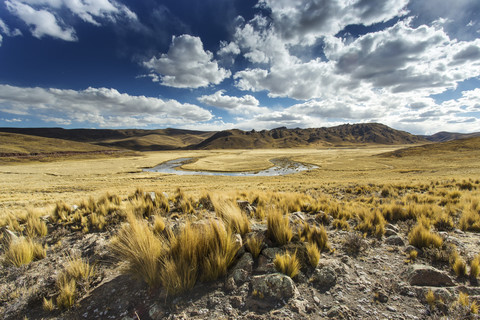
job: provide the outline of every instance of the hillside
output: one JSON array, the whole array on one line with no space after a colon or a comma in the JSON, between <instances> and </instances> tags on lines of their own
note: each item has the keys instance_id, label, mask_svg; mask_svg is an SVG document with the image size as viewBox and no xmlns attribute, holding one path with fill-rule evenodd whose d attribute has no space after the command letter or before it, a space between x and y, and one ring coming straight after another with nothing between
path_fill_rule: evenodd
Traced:
<instances>
[{"instance_id":1,"label":"hillside","mask_svg":"<svg viewBox=\"0 0 480 320\"><path fill-rule=\"evenodd\" d=\"M411 147L400 149L395 151L382 154L381 156L389 156L398 157L415 156L428 155L456 153L460 154L464 152L480 151L480 137L474 137L472 138L455 140L424 145Z\"/></svg>"},{"instance_id":2,"label":"hillside","mask_svg":"<svg viewBox=\"0 0 480 320\"><path fill-rule=\"evenodd\" d=\"M86 153L99 152L118 151L115 149L82 142L78 142L59 139L41 137L12 133L0 132L0 155L4 156L15 155L48 154L46 153L64 153L68 152L73 153Z\"/></svg>"},{"instance_id":3,"label":"hillside","mask_svg":"<svg viewBox=\"0 0 480 320\"><path fill-rule=\"evenodd\" d=\"M454 140L471 138L476 137L480 137L480 132L476 132L467 134L459 133L455 133L442 131L434 134L430 136L421 136L428 140L434 142L444 142Z\"/></svg>"},{"instance_id":4,"label":"hillside","mask_svg":"<svg viewBox=\"0 0 480 320\"><path fill-rule=\"evenodd\" d=\"M348 124L326 128L294 129L288 129L284 127L270 130L254 131L243 131L235 129L218 132L213 135L209 138L196 145L190 146L189 149L221 149L225 148L232 149L273 148L308 147L335 146L345 146L357 144L406 144L428 142L424 139L406 132L396 130L382 124L372 123L366 124Z\"/></svg>"},{"instance_id":5,"label":"hillside","mask_svg":"<svg viewBox=\"0 0 480 320\"><path fill-rule=\"evenodd\" d=\"M52 128L0 128L0 132L5 132L59 139L81 142L85 142L108 147L123 148L138 151L148 151L177 149L185 147L192 144L196 144L211 136L213 132L172 129L171 128L154 130L128 129L74 129Z\"/></svg>"}]
</instances>

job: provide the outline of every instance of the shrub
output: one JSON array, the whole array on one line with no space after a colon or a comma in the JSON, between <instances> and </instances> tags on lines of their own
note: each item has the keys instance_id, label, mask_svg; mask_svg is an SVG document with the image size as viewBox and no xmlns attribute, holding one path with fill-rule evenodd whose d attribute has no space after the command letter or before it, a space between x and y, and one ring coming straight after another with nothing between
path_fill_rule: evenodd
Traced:
<instances>
[{"instance_id":1,"label":"shrub","mask_svg":"<svg viewBox=\"0 0 480 320\"><path fill-rule=\"evenodd\" d=\"M29 238L23 238L23 237L10 243L5 253L5 262L8 264L13 265L18 267L25 264L28 264L34 260L43 259L46 255L46 249L40 244L33 241Z\"/></svg>"},{"instance_id":2,"label":"shrub","mask_svg":"<svg viewBox=\"0 0 480 320\"><path fill-rule=\"evenodd\" d=\"M261 251L263 243L263 239L261 237L257 236L250 236L246 241L246 247L247 249L252 255L255 259L258 257Z\"/></svg>"},{"instance_id":3,"label":"shrub","mask_svg":"<svg viewBox=\"0 0 480 320\"><path fill-rule=\"evenodd\" d=\"M299 272L300 268L300 264L299 261L296 256L296 251L293 255L288 252L287 252L283 254L282 255L278 254L275 256L274 263L276 270L290 277L290 278L294 278Z\"/></svg>"},{"instance_id":4,"label":"shrub","mask_svg":"<svg viewBox=\"0 0 480 320\"><path fill-rule=\"evenodd\" d=\"M292 229L289 224L289 219L287 215L283 215L281 211L272 208L268 210L267 217L267 237L274 242L280 245L284 245L288 243L292 239L293 235Z\"/></svg>"},{"instance_id":5,"label":"shrub","mask_svg":"<svg viewBox=\"0 0 480 320\"><path fill-rule=\"evenodd\" d=\"M361 252L365 250L367 248L367 244L361 233L357 232L352 232L354 233L348 233L345 238L343 242L343 248L347 254L353 255L357 255Z\"/></svg>"},{"instance_id":6,"label":"shrub","mask_svg":"<svg viewBox=\"0 0 480 320\"><path fill-rule=\"evenodd\" d=\"M409 243L410 244L418 248L432 247L431 246L439 248L442 246L443 242L442 238L440 236L433 233L425 227L422 223L418 223L412 230L408 235Z\"/></svg>"},{"instance_id":7,"label":"shrub","mask_svg":"<svg viewBox=\"0 0 480 320\"><path fill-rule=\"evenodd\" d=\"M164 242L155 236L153 232L144 221L139 221L130 213L128 216L128 222L122 226L117 234L113 239L111 243L111 249L121 261L128 261L128 272L136 276L144 281L151 287L156 286L160 281L160 258L164 255L166 250Z\"/></svg>"},{"instance_id":8,"label":"shrub","mask_svg":"<svg viewBox=\"0 0 480 320\"><path fill-rule=\"evenodd\" d=\"M306 248L308 259L310 263L311 266L315 268L318 264L320 259L320 251L315 243L307 243Z\"/></svg>"}]
</instances>

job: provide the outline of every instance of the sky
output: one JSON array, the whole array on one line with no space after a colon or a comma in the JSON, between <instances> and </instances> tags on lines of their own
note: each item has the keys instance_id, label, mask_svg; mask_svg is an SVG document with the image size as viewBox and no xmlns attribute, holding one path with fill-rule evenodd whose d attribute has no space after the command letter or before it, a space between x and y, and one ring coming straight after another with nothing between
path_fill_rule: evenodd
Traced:
<instances>
[{"instance_id":1,"label":"sky","mask_svg":"<svg viewBox=\"0 0 480 320\"><path fill-rule=\"evenodd\" d=\"M480 0L113 0L0 0L0 127L129 128L157 129L166 127L213 131L229 129L258 130L280 127L297 128L327 127L347 123L377 122L416 134L432 134L440 131L465 132L480 131Z\"/></svg>"}]
</instances>

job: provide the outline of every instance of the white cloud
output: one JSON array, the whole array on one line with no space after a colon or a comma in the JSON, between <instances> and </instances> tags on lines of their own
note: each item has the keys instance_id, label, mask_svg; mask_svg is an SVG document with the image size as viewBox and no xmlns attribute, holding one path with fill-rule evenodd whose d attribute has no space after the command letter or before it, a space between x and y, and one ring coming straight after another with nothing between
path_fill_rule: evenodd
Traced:
<instances>
[{"instance_id":1,"label":"white cloud","mask_svg":"<svg viewBox=\"0 0 480 320\"><path fill-rule=\"evenodd\" d=\"M351 1L337 0L302 0L298 1L284 0L261 0L260 5L270 8L274 27L276 31L282 38L291 43L297 43L302 42L306 44L312 44L319 37L329 35L334 35L345 28L347 25L358 24L370 25L376 23L386 21L398 16L402 16L408 12L404 9L409 0L355 0Z\"/></svg>"},{"instance_id":2,"label":"white cloud","mask_svg":"<svg viewBox=\"0 0 480 320\"><path fill-rule=\"evenodd\" d=\"M49 11L41 9L37 10L26 4L15 1L5 1L7 8L12 14L17 16L33 29L31 29L33 37L41 38L46 35L49 36L67 41L76 41L77 39L74 29L71 27L64 26L62 22L58 19Z\"/></svg>"},{"instance_id":3,"label":"white cloud","mask_svg":"<svg viewBox=\"0 0 480 320\"><path fill-rule=\"evenodd\" d=\"M143 65L160 76L160 81L162 85L180 88L194 88L205 87L211 84L218 84L231 75L230 71L219 67L217 61L214 60L212 53L203 49L203 44L200 38L184 34L177 37L173 36L171 45L167 53L161 54L159 58L153 57L148 61L144 61Z\"/></svg>"},{"instance_id":4,"label":"white cloud","mask_svg":"<svg viewBox=\"0 0 480 320\"><path fill-rule=\"evenodd\" d=\"M11 37L23 35L19 29L15 28L14 30L10 30L10 29L1 18L0 21L0 32L7 36ZM0 38L1 40L1 36Z\"/></svg>"},{"instance_id":5,"label":"white cloud","mask_svg":"<svg viewBox=\"0 0 480 320\"><path fill-rule=\"evenodd\" d=\"M220 90L211 95L204 95L196 99L205 104L219 108L224 109L233 114L256 114L268 112L268 109L263 107L259 107L259 101L254 97L250 95L247 95L240 97L224 95L225 90Z\"/></svg>"},{"instance_id":6,"label":"white cloud","mask_svg":"<svg viewBox=\"0 0 480 320\"><path fill-rule=\"evenodd\" d=\"M31 32L34 37L41 38L44 36L49 36L68 41L76 41L77 37L74 28L66 24L61 17L61 12L65 9L82 20L93 25L100 26L102 20L114 22L120 19L137 20L136 15L124 5L112 0L12 0L7 0L5 3L8 10L19 18L31 27Z\"/></svg>"},{"instance_id":7,"label":"white cloud","mask_svg":"<svg viewBox=\"0 0 480 320\"><path fill-rule=\"evenodd\" d=\"M129 126L144 127L151 124L172 125L208 121L213 117L210 112L196 105L170 100L141 96L132 96L113 89L103 88L88 88L81 91L57 89L31 88L25 88L6 85L0 85L0 111L15 114L34 114L49 121L53 121L59 124L63 124L67 122L87 122L105 127L112 127Z\"/></svg>"}]
</instances>

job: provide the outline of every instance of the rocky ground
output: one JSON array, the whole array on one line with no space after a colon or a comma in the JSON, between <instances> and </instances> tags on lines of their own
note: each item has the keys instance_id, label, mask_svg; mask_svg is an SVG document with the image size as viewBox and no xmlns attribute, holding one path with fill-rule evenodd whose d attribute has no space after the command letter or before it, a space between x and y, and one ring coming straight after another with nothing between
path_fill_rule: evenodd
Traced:
<instances>
[{"instance_id":1,"label":"rocky ground","mask_svg":"<svg viewBox=\"0 0 480 320\"><path fill-rule=\"evenodd\" d=\"M474 279L456 277L448 264L434 263L428 254L421 251L415 261L408 261L407 252L416 249L408 245L407 233L412 226L407 222L387 225L385 235L380 239L360 236L353 231L340 231L327 226L331 251L323 253L316 269L303 262L300 274L293 279L276 271L273 262L276 254L286 251L296 251L301 260L305 259L302 244L294 243L278 248L266 238L263 250L256 260L242 247L237 255L237 260L230 269L227 276L212 283L198 283L191 292L176 297L166 296L163 288L149 289L143 282L123 273L125 263L114 258L109 249L109 242L118 226L109 226L106 231L85 234L49 225L50 233L43 239L49 247L45 258L20 267L3 266L0 271L0 313L4 319L142 319L321 319L325 318L344 319L401 319L476 318L469 308L454 304L461 292L468 293L471 301L480 301L480 288ZM55 282L67 256L76 253L89 260L96 270L94 277L77 298L73 308L66 311L57 310L45 311L42 306L43 297L53 297L56 291ZM463 256L476 255L480 239L479 234L454 230L440 233L446 243L455 244ZM290 215L292 224L297 220L314 223L314 216L299 212ZM251 225L252 233L266 235L266 225L258 222ZM426 296L430 289L434 294L436 302L427 303Z\"/></svg>"}]
</instances>

